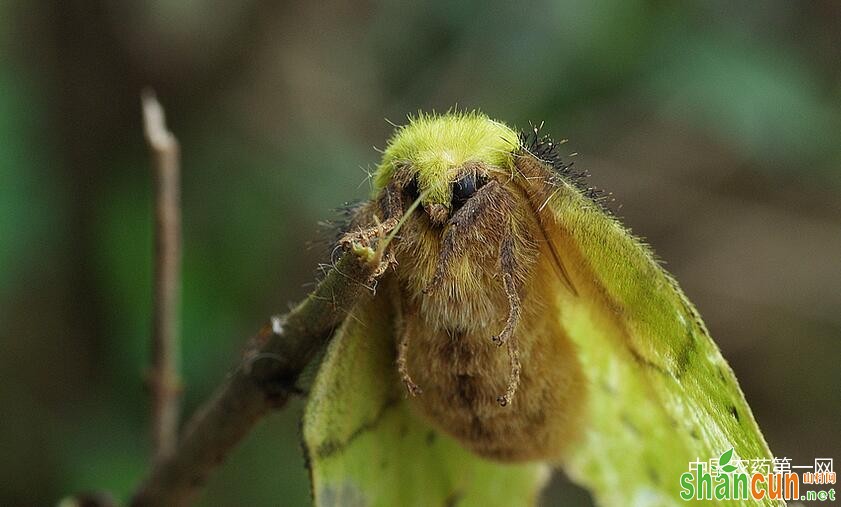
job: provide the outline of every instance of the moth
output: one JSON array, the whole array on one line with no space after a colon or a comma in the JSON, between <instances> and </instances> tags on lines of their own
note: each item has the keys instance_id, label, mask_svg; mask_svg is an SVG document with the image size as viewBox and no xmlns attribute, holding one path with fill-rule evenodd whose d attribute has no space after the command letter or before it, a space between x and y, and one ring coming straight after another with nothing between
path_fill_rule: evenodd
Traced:
<instances>
[{"instance_id":1,"label":"moth","mask_svg":"<svg viewBox=\"0 0 841 507\"><path fill-rule=\"evenodd\" d=\"M508 505L535 505L551 468L558 468L590 492L599 505L681 505L678 479L692 461L709 459L731 448L740 459L772 458L737 381L692 304L646 246L608 213L581 174L559 156L558 145L535 129L520 133L477 112L419 115L395 131L373 176L373 198L357 209L342 242L346 247L363 246L380 249L387 266L373 298L357 303L329 345L312 386L303 420L303 437L316 505Z\"/></svg>"}]
</instances>

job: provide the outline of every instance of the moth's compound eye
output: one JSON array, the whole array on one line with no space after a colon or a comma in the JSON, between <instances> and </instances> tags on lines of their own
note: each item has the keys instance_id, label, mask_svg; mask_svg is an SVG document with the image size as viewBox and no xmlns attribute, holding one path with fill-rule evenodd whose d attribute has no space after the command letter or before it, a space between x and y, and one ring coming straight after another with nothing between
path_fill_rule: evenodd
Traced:
<instances>
[{"instance_id":1,"label":"moth's compound eye","mask_svg":"<svg viewBox=\"0 0 841 507\"><path fill-rule=\"evenodd\" d=\"M453 184L452 195L452 205L451 207L453 212L457 211L463 204L475 194L477 190L483 186L486 182L485 177L472 172L465 174Z\"/></svg>"},{"instance_id":2,"label":"moth's compound eye","mask_svg":"<svg viewBox=\"0 0 841 507\"><path fill-rule=\"evenodd\" d=\"M419 191L417 178L415 175L410 181L404 188L404 193L409 199L409 203L413 202L418 199L419 195Z\"/></svg>"}]
</instances>

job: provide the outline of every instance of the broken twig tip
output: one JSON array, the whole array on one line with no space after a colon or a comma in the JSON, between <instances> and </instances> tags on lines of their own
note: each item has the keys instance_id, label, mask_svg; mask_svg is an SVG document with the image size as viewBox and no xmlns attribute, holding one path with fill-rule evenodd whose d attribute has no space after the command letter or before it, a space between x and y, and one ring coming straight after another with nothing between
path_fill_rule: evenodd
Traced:
<instances>
[{"instance_id":1,"label":"broken twig tip","mask_svg":"<svg viewBox=\"0 0 841 507\"><path fill-rule=\"evenodd\" d=\"M141 93L141 102L142 106L144 130L145 136L151 148L155 150L162 151L172 149L177 143L174 135L167 129L164 109L158 100L154 91L150 88L145 88Z\"/></svg>"},{"instance_id":2,"label":"broken twig tip","mask_svg":"<svg viewBox=\"0 0 841 507\"><path fill-rule=\"evenodd\" d=\"M271 330L274 335L279 336L283 334L283 318L280 316L271 316Z\"/></svg>"}]
</instances>

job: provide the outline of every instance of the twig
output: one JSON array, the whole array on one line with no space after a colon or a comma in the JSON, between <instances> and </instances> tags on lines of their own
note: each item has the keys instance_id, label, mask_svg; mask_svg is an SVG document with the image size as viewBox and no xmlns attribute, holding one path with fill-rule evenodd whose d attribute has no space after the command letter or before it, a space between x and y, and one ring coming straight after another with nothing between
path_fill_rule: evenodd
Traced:
<instances>
[{"instance_id":1,"label":"twig","mask_svg":"<svg viewBox=\"0 0 841 507\"><path fill-rule=\"evenodd\" d=\"M163 109L152 91L147 89L142 93L142 105L145 135L153 160L155 212L155 259L152 346L152 365L149 375L149 383L152 395L152 431L154 460L159 461L174 451L177 442L181 389L178 369L180 352L179 341L180 327L181 255L180 171L178 142L172 133L167 130Z\"/></svg>"},{"instance_id":2,"label":"twig","mask_svg":"<svg viewBox=\"0 0 841 507\"><path fill-rule=\"evenodd\" d=\"M371 292L369 286L381 267L374 261L375 251L365 248L356 248L344 255L309 296L284 317L273 318L252 340L252 347L246 352L240 365L191 419L173 453L153 465L151 472L132 499L131 506L181 506L189 504L197 495L211 472L268 411L284 406L293 392L295 383L300 373L327 341L336 327L360 298Z\"/></svg>"}]
</instances>

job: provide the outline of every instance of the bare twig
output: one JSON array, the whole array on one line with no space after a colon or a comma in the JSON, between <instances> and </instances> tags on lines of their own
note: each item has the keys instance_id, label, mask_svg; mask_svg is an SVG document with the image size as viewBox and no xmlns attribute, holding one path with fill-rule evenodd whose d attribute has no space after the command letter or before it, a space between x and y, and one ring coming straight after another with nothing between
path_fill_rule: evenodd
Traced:
<instances>
[{"instance_id":1,"label":"bare twig","mask_svg":"<svg viewBox=\"0 0 841 507\"><path fill-rule=\"evenodd\" d=\"M336 327L360 298L370 293L370 285L381 267L375 262L376 252L367 248L355 248L343 256L308 297L285 316L273 318L254 338L240 365L193 416L172 454L155 464L131 502L133 507L158 505L177 506L186 505L196 497L212 470L222 462L230 451L268 411L284 406L294 391L294 385L301 372L326 342Z\"/></svg>"},{"instance_id":2,"label":"bare twig","mask_svg":"<svg viewBox=\"0 0 841 507\"><path fill-rule=\"evenodd\" d=\"M145 135L153 160L155 212L155 260L152 345L152 365L149 377L149 383L152 394L152 429L154 456L155 461L161 460L174 451L177 442L181 389L178 371L180 351L179 343L180 321L181 263L181 233L179 145L173 134L167 130L163 109L151 90L145 90L142 95L142 105Z\"/></svg>"},{"instance_id":3,"label":"bare twig","mask_svg":"<svg viewBox=\"0 0 841 507\"><path fill-rule=\"evenodd\" d=\"M210 473L267 412L285 405L301 372L358 300L367 293L374 278L382 273L382 263L374 250L351 245L352 251L345 254L328 273L312 294L285 316L273 318L253 339L239 366L187 423L180 441L176 437L178 404L177 351L177 315L180 245L180 224L178 194L178 143L165 126L162 108L151 93L144 93L143 100L146 137L155 159L156 181L156 212L158 231L156 266L156 297L153 380L156 457L148 476L131 501L133 506L166 505L186 505L197 495Z\"/></svg>"}]
</instances>

